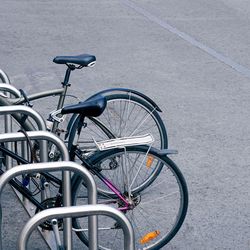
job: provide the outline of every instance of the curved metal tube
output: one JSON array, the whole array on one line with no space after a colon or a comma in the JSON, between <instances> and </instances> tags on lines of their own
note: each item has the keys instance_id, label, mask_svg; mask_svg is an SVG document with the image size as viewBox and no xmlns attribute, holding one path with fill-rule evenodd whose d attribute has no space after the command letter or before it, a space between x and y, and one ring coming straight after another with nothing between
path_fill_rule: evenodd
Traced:
<instances>
[{"instance_id":1,"label":"curved metal tube","mask_svg":"<svg viewBox=\"0 0 250 250\"><path fill-rule=\"evenodd\" d=\"M88 192L88 204L97 204L97 194L95 181L89 171L85 168L73 162L67 161L62 162L40 163L32 164L28 164L14 167L9 170L2 175L0 179L0 208L1 208L1 194L4 187L8 182L16 176L26 173L37 172L62 171L60 170L67 171L72 171L82 176L82 177L86 183ZM92 244L90 249L96 249L95 247L97 244L97 220L96 216L92 216L89 220L89 237L91 240L91 244ZM67 237L66 243L67 249L71 250L71 243L69 243L71 240L71 223L70 226L70 234L67 234L67 228L63 238ZM69 191L64 188L63 191L63 196L67 196ZM0 210L0 224L2 221L2 208ZM2 249L2 240L0 243L0 249ZM1 240L1 233L0 235L0 240ZM1 229L1 223L0 226Z\"/></svg>"},{"instance_id":2,"label":"curved metal tube","mask_svg":"<svg viewBox=\"0 0 250 250\"><path fill-rule=\"evenodd\" d=\"M18 244L19 250L26 250L28 240L30 236L32 231L40 224L47 220L55 218L76 217L88 216L93 215L105 215L114 218L122 228L124 235L124 250L135 250L134 241L134 232L132 227L128 219L123 213L116 209L112 207L106 205L102 205L98 204L99 205L88 205L68 207L53 208L46 210L40 212L30 219L24 227L19 236ZM97 250L97 248L94 249Z\"/></svg>"},{"instance_id":3,"label":"curved metal tube","mask_svg":"<svg viewBox=\"0 0 250 250\"><path fill-rule=\"evenodd\" d=\"M1 198L1 193L3 189L4 186L12 179L16 176L20 175L21 174L35 172L49 172L61 170L71 171L76 173L82 176L82 177L86 183L88 191L92 194L88 196L88 202L91 204L96 204L97 200L97 196L96 185L92 175L91 174L87 169L80 165L74 162L70 161L62 161L60 162L53 162L39 163L31 164L19 165L15 167L12 168L1 175L0 182L0 200Z\"/></svg>"},{"instance_id":4,"label":"curved metal tube","mask_svg":"<svg viewBox=\"0 0 250 250\"><path fill-rule=\"evenodd\" d=\"M10 81L8 76L4 71L0 69L0 75L2 76L4 83L9 84L10 84Z\"/></svg>"},{"instance_id":5,"label":"curved metal tube","mask_svg":"<svg viewBox=\"0 0 250 250\"><path fill-rule=\"evenodd\" d=\"M0 87L1 91L4 91L9 93L13 95L17 98L20 98L21 96L20 91L13 86L9 84L4 83L0 83Z\"/></svg>"},{"instance_id":6,"label":"curved metal tube","mask_svg":"<svg viewBox=\"0 0 250 250\"><path fill-rule=\"evenodd\" d=\"M21 124L24 126L25 130L30 131L35 130L34 126L27 120L22 124L21 122L22 116L19 114L13 114L12 116ZM0 96L0 106L9 106L14 105L9 102L13 99L8 98L4 98ZM7 121L6 125L7 131L4 132L11 132L10 130L8 131L8 130L10 126L10 125L7 124L11 124L11 121ZM8 117L10 117L9 114ZM9 94L8 92L7 94Z\"/></svg>"},{"instance_id":7,"label":"curved metal tube","mask_svg":"<svg viewBox=\"0 0 250 250\"><path fill-rule=\"evenodd\" d=\"M45 140L50 141L56 145L61 153L63 162L64 161L69 161L69 154L67 149L63 141L55 135L49 132L45 131L31 131L27 133L30 139ZM63 186L64 190L67 190L63 198L64 206L70 206L71 204L71 179L70 172L67 171L63 171ZM20 133L11 133L1 134L0 137L0 142L4 142L17 141L26 140L26 138L23 134L19 132ZM67 242L66 245L71 249L72 242L71 241L71 234L72 222L70 218L66 218L68 219L65 219L64 234L64 238ZM69 236L68 238L65 236Z\"/></svg>"},{"instance_id":8,"label":"curved metal tube","mask_svg":"<svg viewBox=\"0 0 250 250\"><path fill-rule=\"evenodd\" d=\"M57 89L49 90L37 93L31 94L27 96L29 100L30 101L35 100L46 97L50 96L54 96L61 95L64 90L63 88L59 88L61 89ZM17 105L22 104L26 101L25 100L22 96L21 98L15 98L9 99L9 103L12 105Z\"/></svg>"},{"instance_id":9,"label":"curved metal tube","mask_svg":"<svg viewBox=\"0 0 250 250\"><path fill-rule=\"evenodd\" d=\"M9 114L22 113L33 118L37 125L39 130L41 130L46 131L46 127L45 122L41 116L35 111L31 108L26 106L16 105L14 106L6 106L0 107L0 115L3 114ZM42 162L44 162L48 161L48 144L46 140L44 140L40 142L40 145L42 149L45 149L40 151L40 157Z\"/></svg>"},{"instance_id":10,"label":"curved metal tube","mask_svg":"<svg viewBox=\"0 0 250 250\"><path fill-rule=\"evenodd\" d=\"M53 134L49 132L45 131L28 131L27 133L30 139L35 140L45 140L50 141L56 145L59 149L62 155L62 160L65 161L69 161L69 154L67 149L64 143L60 138ZM22 133L18 132L14 133L12 133L0 134L0 142L18 141L25 140L26 140L26 138Z\"/></svg>"},{"instance_id":11,"label":"curved metal tube","mask_svg":"<svg viewBox=\"0 0 250 250\"><path fill-rule=\"evenodd\" d=\"M46 131L46 127L44 119L40 116L40 114L31 108L26 106L18 105L15 105L11 106L4 106L0 107L0 115L3 114L4 114L22 113L33 118L38 126L38 129L41 130Z\"/></svg>"}]
</instances>

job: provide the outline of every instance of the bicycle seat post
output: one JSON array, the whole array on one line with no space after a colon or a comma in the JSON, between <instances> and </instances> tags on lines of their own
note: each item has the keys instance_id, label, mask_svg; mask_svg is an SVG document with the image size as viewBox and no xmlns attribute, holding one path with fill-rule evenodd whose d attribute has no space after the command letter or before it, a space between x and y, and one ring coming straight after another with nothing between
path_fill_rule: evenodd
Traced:
<instances>
[{"instance_id":1,"label":"bicycle seat post","mask_svg":"<svg viewBox=\"0 0 250 250\"><path fill-rule=\"evenodd\" d=\"M58 104L57 109L61 109L63 107L65 98L67 92L67 88L70 86L69 81L70 76L71 72L71 71L75 70L75 65L67 64L68 67L65 74L64 81L62 83L64 90L64 91L60 97Z\"/></svg>"},{"instance_id":2,"label":"bicycle seat post","mask_svg":"<svg viewBox=\"0 0 250 250\"><path fill-rule=\"evenodd\" d=\"M67 64L68 67L65 74L64 81L62 83L63 86L70 86L69 81L70 76L71 72L71 71L75 70L76 66L75 68L75 65L71 64Z\"/></svg>"},{"instance_id":3,"label":"bicycle seat post","mask_svg":"<svg viewBox=\"0 0 250 250\"><path fill-rule=\"evenodd\" d=\"M67 92L67 90L70 85L69 80L71 72L72 71L76 69L75 65L71 64L66 64L68 67L65 74L64 81L63 80L62 85L64 90L60 96L59 99L57 107L57 110L61 109L63 107L65 99ZM58 127L59 122L58 121L54 121L51 132L55 132Z\"/></svg>"}]
</instances>

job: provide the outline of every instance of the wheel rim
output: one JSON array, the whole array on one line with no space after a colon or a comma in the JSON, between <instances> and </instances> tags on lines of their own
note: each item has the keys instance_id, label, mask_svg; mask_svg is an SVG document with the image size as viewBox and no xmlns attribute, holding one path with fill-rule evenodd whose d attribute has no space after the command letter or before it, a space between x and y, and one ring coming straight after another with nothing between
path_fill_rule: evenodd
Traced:
<instances>
[{"instance_id":1,"label":"wheel rim","mask_svg":"<svg viewBox=\"0 0 250 250\"><path fill-rule=\"evenodd\" d=\"M166 163L161 172L160 176L149 186L137 194L140 196L140 201L138 205L136 205L134 209L127 212L126 214L132 224L135 231L136 249L159 249L173 238L184 220L187 208L187 192L185 182L181 174ZM122 235L121 230L115 229L109 230L100 230L99 244L103 246L99 249L121 249L123 236ZM99 220L99 225L101 229L106 228L111 225L115 225L115 222L110 219L101 217ZM140 241L144 236L156 231L161 233L147 243L141 244ZM107 204L107 200L103 196L99 198L99 203ZM120 206L117 203L111 204L117 208ZM81 200L78 200L77 204L81 204ZM78 220L77 223L85 222ZM112 199L112 196L109 201L109 203Z\"/></svg>"},{"instance_id":2,"label":"wheel rim","mask_svg":"<svg viewBox=\"0 0 250 250\"><path fill-rule=\"evenodd\" d=\"M149 154L150 146L146 152L128 151L120 151L112 155L112 157L108 157L99 162L95 167L100 170L104 176L114 184L117 188L123 192L128 191L132 193L139 192L148 186L153 182L160 172L163 166L160 162L155 160L153 155ZM113 193L97 178L95 178L99 192L105 195L112 195Z\"/></svg>"}]
</instances>

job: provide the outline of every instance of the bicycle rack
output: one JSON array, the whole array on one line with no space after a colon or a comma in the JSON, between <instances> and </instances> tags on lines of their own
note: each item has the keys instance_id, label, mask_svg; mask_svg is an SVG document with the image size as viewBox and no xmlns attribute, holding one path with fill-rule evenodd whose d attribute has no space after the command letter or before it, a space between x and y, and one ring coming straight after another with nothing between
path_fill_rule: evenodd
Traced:
<instances>
[{"instance_id":1,"label":"bicycle rack","mask_svg":"<svg viewBox=\"0 0 250 250\"><path fill-rule=\"evenodd\" d=\"M20 113L21 113L32 118L35 122L39 130L43 130L46 131L46 126L44 121L42 117L35 111L31 108L26 106L20 105L13 106L6 106L0 107L0 115L1 115L5 114L5 130L6 128L8 132L12 130L12 123L11 116L10 120L6 119L11 114L16 114L20 116L19 112ZM40 146L42 149L40 152L40 158L42 162L47 162L48 160L48 153L47 151L48 145L47 141L44 140L39 142ZM18 94L18 90L11 86L6 84L1 84L4 85L4 86L3 90L7 89L10 93L13 89L16 93L16 97ZM6 157L6 168L7 170L11 168L12 166L12 161L11 157ZM24 158L27 154L26 148L24 146L24 142L23 140L22 151ZM11 150L12 152L13 148L12 142L7 142L7 149ZM19 197L19 193L15 190L13 188L13 190L19 198L21 201L21 197ZM26 206L24 204L24 208L28 206L28 204L26 204ZM26 200L22 201L25 202L29 202ZM0 83L0 87L1 89L1 85Z\"/></svg>"},{"instance_id":2,"label":"bicycle rack","mask_svg":"<svg viewBox=\"0 0 250 250\"><path fill-rule=\"evenodd\" d=\"M42 117L35 111L31 108L26 106L20 105L11 106L6 106L0 107L0 115L4 115L5 113L5 118L11 114L15 114L19 116L20 116L20 112L21 113L32 118L35 122L38 128L38 130L42 130L46 131L46 126L44 121ZM40 158L42 162L47 162L48 160L48 145L47 141L43 140L39 142L40 148L43 148L40 152ZM12 130L12 122L11 117L9 121L5 119L5 130L7 127L7 131ZM6 168L7 170L11 168L12 166L12 161L10 157L7 157L6 162ZM18 90L11 86L6 84L1 84L4 85L4 89L2 90L6 89L11 92L13 88L16 93L16 96ZM25 143L23 140L22 145L22 152L24 157L28 156L27 155L27 151L25 147ZM7 149L12 150L13 150L13 147L12 142L7 142ZM27 200L23 200L23 202L27 204L25 205L24 203L24 207L28 209L29 205ZM21 198L18 192L14 189L13 190L16 194L21 201Z\"/></svg>"},{"instance_id":3,"label":"bicycle rack","mask_svg":"<svg viewBox=\"0 0 250 250\"><path fill-rule=\"evenodd\" d=\"M18 245L20 250L26 250L27 242L29 238L32 231L40 224L48 219L69 217L77 217L95 215L105 215L111 217L117 221L121 227L123 231L124 237L124 250L135 250L134 241L134 232L132 227L128 219L123 213L116 209L112 207L105 205L98 205L87 205L70 207L52 208L48 210L44 210L37 214L29 220L23 229L19 236ZM88 248L91 249L93 248Z\"/></svg>"},{"instance_id":4,"label":"bicycle rack","mask_svg":"<svg viewBox=\"0 0 250 250\"><path fill-rule=\"evenodd\" d=\"M96 215L105 215L114 218L122 228L124 233L124 250L134 250L134 235L132 226L124 214L118 210L108 206L102 205L96 205L97 201L97 194L95 182L89 171L81 166L73 162L61 161L63 162L40 163L23 165L11 168L1 176L0 181L0 250L2 250L1 233L2 212L1 203L1 196L4 186L13 178L21 174L35 172L44 172L65 170L75 172L83 177L86 184L88 192L88 204L92 204L94 205L69 207L53 208L46 210L40 212L31 218L23 229L19 237L19 249L21 250L26 249L27 242L32 231L40 224L48 219L72 217L90 216L88 228L89 236L89 250L97 250L98 244L97 219ZM66 245L66 250L71 250L72 246ZM66 193L64 189L64 195Z\"/></svg>"},{"instance_id":5,"label":"bicycle rack","mask_svg":"<svg viewBox=\"0 0 250 250\"><path fill-rule=\"evenodd\" d=\"M38 127L38 130L41 130L46 131L46 126L44 121L42 117L35 111L31 108L26 106L20 105L14 105L12 106L6 106L0 107L0 115L5 114L11 114L20 113L24 114L33 118L36 123ZM48 161L47 142L48 141L43 140L42 142L41 140L40 147L44 149L40 151L40 157L42 162ZM10 166L6 166L8 170L10 167Z\"/></svg>"},{"instance_id":6,"label":"bicycle rack","mask_svg":"<svg viewBox=\"0 0 250 250\"><path fill-rule=\"evenodd\" d=\"M63 141L55 135L49 132L45 131L31 131L27 133L30 139L35 140L44 140L49 141L56 145L60 152L61 152L63 162L64 161L69 161L69 155L66 147ZM64 201L64 206L70 206L71 204L71 195L70 172L68 171L63 171L63 185L64 191L65 193L63 203ZM6 142L23 141L27 140L23 133L18 132L14 133L0 134L0 142ZM71 234L72 222L70 218L68 218L64 220L64 235L65 245L71 247L72 243L71 242ZM53 247L53 242L50 240L48 235L42 235L46 238L46 242ZM46 153L47 148L41 148L40 151L45 151ZM26 208L26 209L30 215L30 210Z\"/></svg>"},{"instance_id":7,"label":"bicycle rack","mask_svg":"<svg viewBox=\"0 0 250 250\"><path fill-rule=\"evenodd\" d=\"M10 114L23 113L33 118L37 125L39 130L46 130L46 126L44 121L40 115L37 112L30 108L25 106L18 105L16 106L8 106L0 107L0 114ZM40 151L40 157L42 162L48 162L48 152L47 141L51 139L54 144L57 145L63 156L64 160L69 160L69 157L67 149L65 145L59 138L54 135L50 133L46 132L47 133L40 138L41 142L40 143L41 150ZM64 171L63 174L63 180L65 184L65 189L69 190L64 197L64 206L71 206L70 179L70 172ZM70 219L65 219L65 231L67 231L67 236L71 236L71 225L72 223ZM15 140L12 134L4 134L2 138L6 137L9 138L7 142L14 141L18 141L18 135ZM11 130L11 117L9 121L8 118L5 122L5 128L7 131ZM42 131L38 131L34 139L39 139L39 134L39 132L41 136ZM10 162L9 160L7 167L8 170L10 167ZM70 241L66 244L71 246ZM63 237L66 239L72 237ZM12 147L9 144L8 147ZM35 132L37 131L32 131Z\"/></svg>"},{"instance_id":8,"label":"bicycle rack","mask_svg":"<svg viewBox=\"0 0 250 250\"><path fill-rule=\"evenodd\" d=\"M83 179L85 180L88 192L88 204L97 204L97 194L95 181L89 171L81 166L73 162L65 161L61 162L42 163L30 164L21 165L14 167L7 171L1 176L0 181L0 227L1 225L2 218L1 199L1 195L3 188L8 182L8 181L21 174L35 172L63 171L72 171L82 176ZM89 220L89 228L90 250L97 250L97 220L96 216L91 216ZM66 236L69 239L63 243L66 244L67 250L72 250L72 245L67 245L68 241L72 241L71 234L64 235L64 241ZM63 188L63 195L67 195L67 189ZM69 208L68 206L64 208ZM71 233L71 227L70 230ZM1 244L0 247L1 250Z\"/></svg>"},{"instance_id":9,"label":"bicycle rack","mask_svg":"<svg viewBox=\"0 0 250 250\"><path fill-rule=\"evenodd\" d=\"M103 205L96 205L97 201L97 193L95 183L90 173L83 167L68 161L69 157L67 149L64 143L57 136L45 131L32 131L27 133L30 139L37 140L42 140L40 147L40 158L43 162L47 162L47 141L51 142L57 146L62 156L62 162L28 164L15 167L10 169L11 164L10 160L7 161L8 169L0 178L0 250L2 250L2 241L1 228L2 218L1 195L3 188L8 181L16 176L24 173L63 170L63 187L64 207L58 208L53 208L46 210L40 212L31 218L23 229L19 237L19 249L26 249L27 242L32 231L43 221L55 218L64 218L64 230L63 234L64 244L67 250L72 250L72 217L89 216L88 224L89 240L89 250L97 250L98 243L97 238L97 215L105 215L114 218L122 227L124 234L124 250L134 250L134 234L133 229L130 223L123 213L111 207ZM8 144L15 141L25 141L26 137L21 133L12 133L12 122L10 114L22 113L33 118L40 130L46 130L43 119L33 110L25 106L5 106L0 108L0 115L5 113L5 130L6 134L0 134L0 142L7 142L10 150L12 145ZM88 204L95 204L84 206L71 206L70 171L76 172L82 176L86 183L88 192ZM11 94L15 97L20 97L20 93L15 87L11 86L7 75L0 69L0 74L4 80L4 84L0 84L0 90L4 91L9 98ZM42 233L48 245L54 249L58 248L50 242L53 238L48 239L48 237ZM30 214L29 208L27 211Z\"/></svg>"}]
</instances>

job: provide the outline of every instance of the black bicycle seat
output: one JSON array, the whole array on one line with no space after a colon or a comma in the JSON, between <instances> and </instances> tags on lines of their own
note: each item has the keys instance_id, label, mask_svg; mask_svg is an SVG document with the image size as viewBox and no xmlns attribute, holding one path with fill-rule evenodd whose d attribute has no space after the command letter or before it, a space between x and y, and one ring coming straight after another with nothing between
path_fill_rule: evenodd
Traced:
<instances>
[{"instance_id":1,"label":"black bicycle seat","mask_svg":"<svg viewBox=\"0 0 250 250\"><path fill-rule=\"evenodd\" d=\"M81 54L83 55L73 56L58 56L53 59L53 62L59 64L75 64L79 65L83 67L89 67L94 66L94 65L96 61L96 57L93 55L85 54Z\"/></svg>"},{"instance_id":2,"label":"black bicycle seat","mask_svg":"<svg viewBox=\"0 0 250 250\"><path fill-rule=\"evenodd\" d=\"M106 106L107 102L106 98L100 95L98 95L84 102L81 102L77 104L71 105L64 107L61 111L62 114L66 114L73 113L80 114L84 116L92 117L96 117L102 114Z\"/></svg>"}]
</instances>

